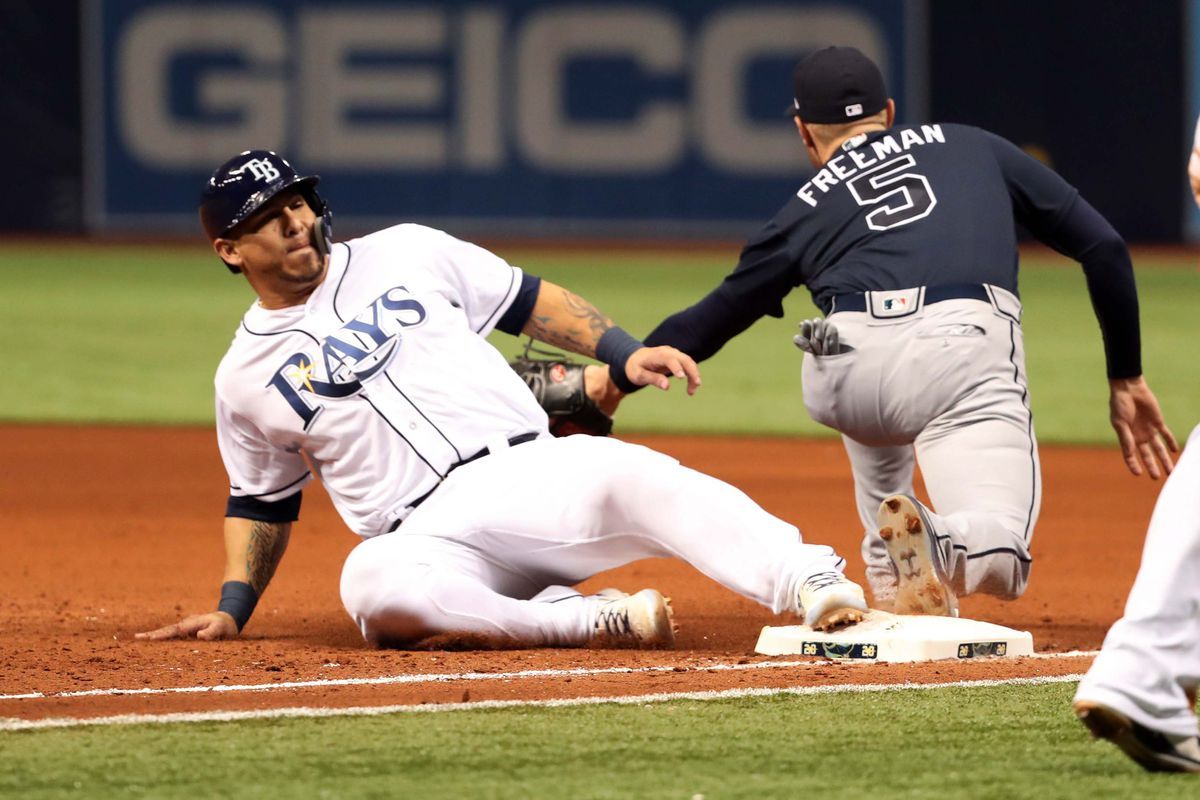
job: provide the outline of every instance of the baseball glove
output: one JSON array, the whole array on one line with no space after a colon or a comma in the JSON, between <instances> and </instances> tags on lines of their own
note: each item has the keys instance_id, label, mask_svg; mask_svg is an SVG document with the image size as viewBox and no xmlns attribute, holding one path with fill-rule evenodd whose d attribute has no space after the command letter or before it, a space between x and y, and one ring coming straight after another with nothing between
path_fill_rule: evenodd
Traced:
<instances>
[{"instance_id":1,"label":"baseball glove","mask_svg":"<svg viewBox=\"0 0 1200 800\"><path fill-rule=\"evenodd\" d=\"M565 354L535 348L531 339L520 357L509 364L525 382L549 417L549 430L555 436L565 436L577 433L603 436L612 433L613 419L603 412L586 394L584 378L585 365L571 361Z\"/></svg>"}]
</instances>

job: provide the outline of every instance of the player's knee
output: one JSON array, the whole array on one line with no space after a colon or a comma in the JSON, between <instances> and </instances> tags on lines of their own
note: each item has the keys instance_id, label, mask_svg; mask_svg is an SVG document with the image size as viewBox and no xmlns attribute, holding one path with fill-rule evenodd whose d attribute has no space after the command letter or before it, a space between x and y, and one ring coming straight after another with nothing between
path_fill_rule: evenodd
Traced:
<instances>
[{"instance_id":1,"label":"player's knee","mask_svg":"<svg viewBox=\"0 0 1200 800\"><path fill-rule=\"evenodd\" d=\"M1007 593L1003 595L1003 599L1010 600L1015 600L1021 597L1024 593L1028 585L1029 577L1029 564L1025 564L1018 567L1015 571L1012 579L1009 584Z\"/></svg>"},{"instance_id":2,"label":"player's knee","mask_svg":"<svg viewBox=\"0 0 1200 800\"><path fill-rule=\"evenodd\" d=\"M986 594L1004 600L1016 600L1023 595L1028 585L1031 563L1027 558L1011 555L1006 558L994 558L986 571L981 573L974 587L967 586L968 592Z\"/></svg>"},{"instance_id":3,"label":"player's knee","mask_svg":"<svg viewBox=\"0 0 1200 800\"><path fill-rule=\"evenodd\" d=\"M401 646L418 641L434 633L428 623L428 597L429 567L420 565L399 568L375 557L371 550L360 545L352 552L343 566L340 589L343 605L368 643L379 646Z\"/></svg>"}]
</instances>

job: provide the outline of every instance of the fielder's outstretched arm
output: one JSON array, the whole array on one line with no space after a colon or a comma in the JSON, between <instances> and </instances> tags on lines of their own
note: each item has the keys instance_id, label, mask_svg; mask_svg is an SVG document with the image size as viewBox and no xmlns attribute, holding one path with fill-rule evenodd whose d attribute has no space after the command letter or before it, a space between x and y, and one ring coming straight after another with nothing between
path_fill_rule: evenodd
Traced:
<instances>
[{"instance_id":1,"label":"fielder's outstretched arm","mask_svg":"<svg viewBox=\"0 0 1200 800\"><path fill-rule=\"evenodd\" d=\"M219 610L187 617L180 621L155 630L136 634L137 639L158 640L196 637L203 640L235 639L253 611L254 606L273 576L290 538L291 522L268 522L235 517L226 517L224 531L227 558Z\"/></svg>"},{"instance_id":2,"label":"fielder's outstretched arm","mask_svg":"<svg viewBox=\"0 0 1200 800\"><path fill-rule=\"evenodd\" d=\"M694 394L701 382L698 368L691 357L671 346L648 347L628 334L588 301L564 288L542 279L532 313L521 331L537 340L585 356L598 358L611 366L613 383L626 392L644 385L654 385L663 390L669 389L669 376L688 379L688 394Z\"/></svg>"}]
</instances>

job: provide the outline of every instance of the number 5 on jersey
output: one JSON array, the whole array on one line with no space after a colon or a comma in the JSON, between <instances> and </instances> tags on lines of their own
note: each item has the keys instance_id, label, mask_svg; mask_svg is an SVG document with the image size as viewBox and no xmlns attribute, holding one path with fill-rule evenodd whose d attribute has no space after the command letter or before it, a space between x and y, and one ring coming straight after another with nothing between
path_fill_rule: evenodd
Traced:
<instances>
[{"instance_id":1,"label":"number 5 on jersey","mask_svg":"<svg viewBox=\"0 0 1200 800\"><path fill-rule=\"evenodd\" d=\"M880 231L898 227L928 216L937 202L926 176L910 171L917 166L914 157L907 154L881 164L868 172L858 175L846 183L858 205L866 207L883 205L869 212L865 218L869 228Z\"/></svg>"}]
</instances>

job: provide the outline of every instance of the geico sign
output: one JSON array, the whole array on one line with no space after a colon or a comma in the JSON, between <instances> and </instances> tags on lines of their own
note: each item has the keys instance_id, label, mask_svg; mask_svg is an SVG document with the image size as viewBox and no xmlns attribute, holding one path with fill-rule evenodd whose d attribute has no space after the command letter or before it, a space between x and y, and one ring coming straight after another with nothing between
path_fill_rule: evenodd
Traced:
<instances>
[{"instance_id":1,"label":"geico sign","mask_svg":"<svg viewBox=\"0 0 1200 800\"><path fill-rule=\"evenodd\" d=\"M583 174L653 172L672 168L694 147L712 167L736 173L770 172L797 157L797 143L791 126L749 118L743 93L747 71L756 58L789 56L830 42L853 43L880 61L887 55L883 36L869 16L836 7L737 6L713 12L690 34L685 23L663 6L605 5L549 6L520 17L511 27L498 7L472 6L456 11L426 7L303 8L292 18L266 7L235 5L153 7L130 21L117 42L115 99L121 136L135 157L158 169L204 168L247 146L285 149L302 163L325 167L425 170L449 168L485 172L500 168L512 152L540 171ZM564 103L571 61L595 57L626 59L649 79L686 77L687 98L640 97L634 114L622 120L572 120ZM192 109L184 116L173 96L172 69L185 58L203 66L190 72L196 83L185 87ZM780 85L781 109L790 95L790 85ZM620 85L605 85L603 91L624 92Z\"/></svg>"}]
</instances>

